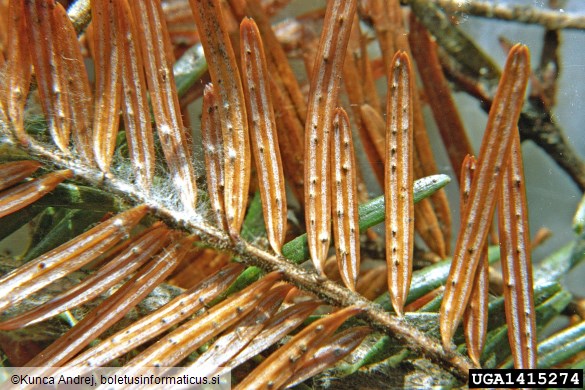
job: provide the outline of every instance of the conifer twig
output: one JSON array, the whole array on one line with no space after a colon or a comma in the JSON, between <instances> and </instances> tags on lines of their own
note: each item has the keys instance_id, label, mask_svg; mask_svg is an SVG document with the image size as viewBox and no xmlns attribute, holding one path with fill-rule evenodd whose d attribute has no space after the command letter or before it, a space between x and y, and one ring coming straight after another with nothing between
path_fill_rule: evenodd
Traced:
<instances>
[{"instance_id":1,"label":"conifer twig","mask_svg":"<svg viewBox=\"0 0 585 390\"><path fill-rule=\"evenodd\" d=\"M528 24L538 24L542 25L548 29L576 29L580 30L585 29L585 15L582 15L542 9L528 5L510 5L499 2L493 2L473 0L462 1L458 0L429 0L428 3L433 3L442 8L448 12L454 12L487 18L491 18ZM406 3L410 3L410 0L402 0Z\"/></svg>"},{"instance_id":2,"label":"conifer twig","mask_svg":"<svg viewBox=\"0 0 585 390\"><path fill-rule=\"evenodd\" d=\"M314 273L303 269L281 256L275 256L253 245L241 240L235 242L225 233L197 218L187 215L179 210L173 210L131 184L110 173L102 172L92 167L81 165L73 158L31 139L30 145L25 149L31 155L49 162L56 167L72 168L77 178L99 186L136 204L147 204L153 214L171 226L181 227L198 235L203 243L219 248L227 249L238 255L248 265L256 265L266 272L277 270L282 271L283 279L298 287L315 294L329 303L341 307L356 305L362 309L361 317L367 320L374 328L393 335L415 350L419 351L436 362L463 381L467 380L469 370L472 366L468 359L458 353L444 350L437 341L425 335L413 325L386 312L378 305L330 280L324 280ZM16 145L15 141L10 134L2 133Z\"/></svg>"},{"instance_id":3,"label":"conifer twig","mask_svg":"<svg viewBox=\"0 0 585 390\"><path fill-rule=\"evenodd\" d=\"M78 0L73 4L71 5L67 11L68 15L74 26L75 30L78 34L82 32L87 26L91 20L91 15L90 0Z\"/></svg>"}]
</instances>

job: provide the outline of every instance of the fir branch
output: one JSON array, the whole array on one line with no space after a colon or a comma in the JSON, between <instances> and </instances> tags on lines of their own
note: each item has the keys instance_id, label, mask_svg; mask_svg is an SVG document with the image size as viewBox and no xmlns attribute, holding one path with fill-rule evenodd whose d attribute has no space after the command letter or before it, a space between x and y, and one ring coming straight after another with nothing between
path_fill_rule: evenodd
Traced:
<instances>
[{"instance_id":1,"label":"fir branch","mask_svg":"<svg viewBox=\"0 0 585 390\"><path fill-rule=\"evenodd\" d=\"M256 265L266 272L278 270L283 273L283 279L306 291L313 293L331 305L343 307L354 305L362 309L361 317L379 330L393 335L415 350L432 359L460 379L465 381L472 366L468 359L457 353L444 350L436 340L430 338L404 320L391 315L378 305L347 289L329 280L324 280L313 272L305 270L281 256L274 255L240 239L234 241L227 235L196 216L187 216L180 210L173 209L163 204L152 196L139 190L136 186L121 179L110 173L104 173L93 167L80 164L79 160L31 139L30 144L25 150L35 157L59 167L70 169L74 171L76 178L119 196L133 204L145 204L149 206L151 213L163 220L171 227L178 227L198 235L203 243L219 249L228 250L238 255L248 265ZM4 143L18 144L10 135L5 133Z\"/></svg>"},{"instance_id":2,"label":"fir branch","mask_svg":"<svg viewBox=\"0 0 585 390\"><path fill-rule=\"evenodd\" d=\"M263 277L263 272L277 271L277 275L264 277L263 282L270 278L277 279L282 278L288 282L321 298L325 303L344 308L346 312L361 312L360 316L374 328L386 334L385 338L391 337L400 341L396 346L408 348L407 354L413 351L435 361L444 370L451 373L460 380L466 380L470 368L474 367L469 360L458 352L442 347L436 339L437 331L429 333L428 322L432 318L433 325L439 317L434 313L417 313L403 317L398 317L382 304L373 302L349 290L318 274L299 265L308 258L308 242L307 238L311 234L304 234L286 244L282 249L283 255L280 255L280 244L273 246L277 254L275 255L257 244L255 239L264 234L255 232L250 236L250 231L245 230L239 235L239 221L236 228L232 227L229 234L218 228L214 227L207 219L209 210L205 209L201 202L197 203L194 196L189 196L185 199L183 188L172 186L171 180L159 177L154 182L152 191L146 188L151 184L144 185L131 183L133 179L118 174L129 164L116 158L111 172L104 168L106 172L100 171L84 158L77 145L72 150L57 150L54 146L31 138L26 142L14 132L14 125L9 119L14 119L10 113L6 114L3 107L4 102L0 102L0 142L11 155L15 151L22 150L32 158L43 162L49 171L63 170L74 175L75 179L88 184L88 188L94 189L114 199L130 206L137 205L141 213L146 213L147 208L154 218L165 221L171 228L180 229L192 234L184 239L188 245L183 249L189 249L191 241L195 239L195 234L201 241L201 245L229 252L221 255L227 259L233 254L246 265L250 266L238 279L237 283L245 286L251 284L255 279ZM150 90L154 105L162 107L170 104L176 108L177 92L172 88L175 84L170 69L171 56L169 50L154 50L149 46L144 50L148 53L156 53L160 58L156 62L162 62L164 89L157 85L151 86ZM363 230L383 220L384 198L380 197L369 202L359 208L359 229ZM560 313L570 300L570 293L561 290L559 294L555 295L557 303L546 303L536 308L537 324L541 326ZM181 75L183 79L178 83L184 86L184 91L205 71L207 64L206 59L201 57L201 50L196 45L191 50L190 56L194 59L198 66L185 65L186 73ZM71 7L69 16L73 19L77 33L85 27L90 17L89 12L89 0L79 0ZM420 179L414 186L415 191L414 202L435 191L442 179L437 177ZM177 157L174 150L166 154L166 161L172 174L178 171L176 165L180 168L187 165L191 168L193 162L189 153L189 146L187 142L179 142L186 149L185 159L179 159L185 163L177 164ZM180 132L182 127L179 111L175 110L172 114L177 114L179 119L175 121L175 115L155 115L159 131L166 130L169 120ZM500 70L496 67L488 66L488 72L479 72L473 76L480 82L489 85L496 85ZM246 224L250 223L247 219L259 218L253 225L263 227L261 213L252 211L245 212L246 199L244 197L236 211L246 218ZM493 330L488 337L491 343L490 355L501 346L506 334L499 328ZM93 333L83 331L83 325L92 322L93 316L89 315L67 335L84 333L84 343L94 338ZM424 299L433 301L425 305L423 309L436 310L441 299L441 291L437 290L433 293L426 295ZM142 23L149 29L156 24L151 21L151 16L161 19L162 11L157 0L150 0L148 4L157 6L155 14L145 18L144 13ZM152 286L163 281L174 266L164 266L165 272L154 278L154 274L145 278L149 280ZM445 14L434 5L445 1L436 0L428 2L428 6L435 7L434 13L425 8L425 13L436 17L441 14L445 22ZM416 275L420 279L423 273L433 274L436 278L438 269L432 266L426 268ZM163 35L163 47L171 47L165 29L155 32ZM50 356L54 350L64 351L57 345L68 337L62 337L59 342L45 351ZM166 92L169 99L156 103L156 94ZM421 183L425 183L434 188L422 196ZM576 259L564 260L568 267L556 267L565 270L578 262ZM466 58L479 58L480 62L485 58L481 56L470 56L468 52L458 52ZM279 300L284 297L285 290L290 289L290 286L280 286ZM402 0L416 8L416 4L424 3L419 0ZM223 73L223 80L231 80L238 70L227 75ZM417 290L417 281L413 280L409 298L413 296L413 290ZM12 219L19 214L39 205L33 205L13 214ZM46 122L40 122L39 133L46 132ZM433 23L427 28L438 31L445 26L437 26ZM32 363L43 363L43 358L40 354ZM26 214L23 218L30 222L35 214ZM75 33L70 33L68 39L72 42L76 42ZM207 1L218 9L219 0ZM179 75L181 71L180 67L174 67L173 73ZM285 363L290 369L289 356L284 356ZM493 358L481 363L489 365L494 363ZM394 5L400 15L399 2L395 0ZM458 66L466 62L457 56ZM169 187L176 188L170 195L166 192ZM519 103L516 108L515 115L520 112L521 107ZM429 289L430 281L425 279L425 287ZM485 100L491 105L492 99L488 96ZM342 17L338 22L347 21L348 17ZM536 109L532 106L522 114L526 117L526 111ZM244 188L244 192L247 196L247 179ZM129 293L132 288L132 281L127 287ZM335 314L329 314L323 319L332 318ZM409 189L413 184L405 184L404 188ZM407 355L401 354L396 363ZM477 50L474 46L469 50L473 53ZM62 77L61 72L57 71L55 76ZM213 56L208 56L208 61L213 62ZM226 36L223 43L228 44L229 40ZM578 170L582 167L578 164L573 164ZM194 194L196 187L193 181L192 189ZM237 153L245 156L246 163L248 158L245 153ZM416 307L420 307L424 304L419 301ZM325 62L329 61L331 57L325 56ZM51 53L55 55L58 50L53 49ZM449 265L445 264L440 266L448 269ZM258 199L251 204L259 205ZM359 328L355 328L351 331L360 332ZM212 66L211 75L217 66ZM459 32L455 26L451 31ZM440 283L444 283L446 272ZM133 177L138 179L139 175L135 173ZM210 18L205 17L206 22L210 22ZM504 71L504 79L509 76ZM49 115L48 124L53 119ZM473 64L471 69L466 70L475 71ZM79 348L84 347L77 341ZM151 73L150 79L156 79ZM341 333L338 337L342 337L346 333ZM160 44L160 39L153 39ZM538 291L543 286L536 286ZM310 330L307 326L303 332ZM496 97L495 106L499 103ZM81 337L75 337L76 340L81 340ZM128 57L135 58L131 53ZM546 118L550 123L549 114ZM363 290L357 289L368 296ZM187 348L182 351L187 354ZM327 108L334 107L327 104ZM435 309L428 309L434 305ZM64 186L73 186L72 183ZM510 325L512 331L515 327ZM192 5L197 1L192 0ZM198 331L195 327L192 331ZM178 264L175 258L175 265ZM401 30L397 30L399 35ZM11 74L16 74L14 70ZM130 134L130 130L125 133ZM136 161L140 162L140 157ZM476 360L479 361L479 355Z\"/></svg>"}]
</instances>

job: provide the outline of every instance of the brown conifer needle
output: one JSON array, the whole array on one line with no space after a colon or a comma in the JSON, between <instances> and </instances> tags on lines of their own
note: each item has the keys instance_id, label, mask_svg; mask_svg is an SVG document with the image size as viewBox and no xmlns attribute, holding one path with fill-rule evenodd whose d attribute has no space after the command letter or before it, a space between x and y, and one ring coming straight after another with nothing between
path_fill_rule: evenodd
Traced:
<instances>
[{"instance_id":1,"label":"brown conifer needle","mask_svg":"<svg viewBox=\"0 0 585 390\"><path fill-rule=\"evenodd\" d=\"M269 242L273 250L280 255L285 238L287 223L287 206L283 171L274 116L274 110L271 96L269 76L265 59L264 49L258 28L253 20L246 18L241 22L240 29L242 68L247 110L250 123L251 140L253 148L262 202L263 212Z\"/></svg>"},{"instance_id":2,"label":"brown conifer needle","mask_svg":"<svg viewBox=\"0 0 585 390\"><path fill-rule=\"evenodd\" d=\"M0 166L0 191L10 187L13 185L18 183L28 177L38 169L42 166L38 161L25 160L17 161L2 164Z\"/></svg>"},{"instance_id":3,"label":"brown conifer needle","mask_svg":"<svg viewBox=\"0 0 585 390\"><path fill-rule=\"evenodd\" d=\"M207 186L210 199L211 208L218 228L224 231L228 231L224 205L224 170L223 141L219 113L213 84L206 84L204 91L201 124L201 134L207 178Z\"/></svg>"},{"instance_id":4,"label":"brown conifer needle","mask_svg":"<svg viewBox=\"0 0 585 390\"><path fill-rule=\"evenodd\" d=\"M95 106L93 130L93 149L94 157L99 168L105 172L109 171L114 152L119 123L119 115L121 95L121 51L119 46L121 41L112 0L91 0L92 15L94 64L96 69L95 96Z\"/></svg>"},{"instance_id":5,"label":"brown conifer needle","mask_svg":"<svg viewBox=\"0 0 585 390\"><path fill-rule=\"evenodd\" d=\"M114 3L117 16L121 48L120 52L122 67L122 100L124 124L131 162L134 169L136 181L143 190L148 191L152 185L155 167L154 140L151 119L146 90L147 84L144 76L143 59L140 51L137 27L129 7L127 0L121 0Z\"/></svg>"},{"instance_id":6,"label":"brown conifer needle","mask_svg":"<svg viewBox=\"0 0 585 390\"><path fill-rule=\"evenodd\" d=\"M248 123L242 84L234 53L221 11L220 0L190 0L191 6L208 64L210 74L218 99L219 116L223 119L221 123L224 147L224 204L229 232L232 237L238 237L243 222L248 196L248 189L250 178L250 150L248 130Z\"/></svg>"},{"instance_id":7,"label":"brown conifer needle","mask_svg":"<svg viewBox=\"0 0 585 390\"><path fill-rule=\"evenodd\" d=\"M488 322L489 286L489 275L488 246L486 241L482 249L483 252L479 261L470 298L469 306L465 309L463 323L468 354L476 366L481 366L480 361L481 355L486 338ZM460 188L460 202L461 216L465 212L465 208L470 192L473 175L476 168L476 161L473 156L467 155L464 159L461 169Z\"/></svg>"},{"instance_id":8,"label":"brown conifer needle","mask_svg":"<svg viewBox=\"0 0 585 390\"><path fill-rule=\"evenodd\" d=\"M517 129L513 135L511 154L507 165L504 169L501 179L498 207L498 214L501 258L504 284L504 290L506 321L508 325L508 337L514 360L514 369L536 369L537 357L537 334L533 290L532 263L531 259L527 204L520 141Z\"/></svg>"},{"instance_id":9,"label":"brown conifer needle","mask_svg":"<svg viewBox=\"0 0 585 390\"><path fill-rule=\"evenodd\" d=\"M53 13L54 23L54 35L59 52L59 56L62 66L64 82L67 88L65 96L67 97L71 116L68 120L72 123L71 130L74 146L84 162L90 165L94 165L92 145L93 123L93 98L89 83L87 72L75 30L68 16L66 11L60 3L56 3Z\"/></svg>"},{"instance_id":10,"label":"brown conifer needle","mask_svg":"<svg viewBox=\"0 0 585 390\"><path fill-rule=\"evenodd\" d=\"M34 67L41 104L47 120L50 133L55 143L60 150L66 153L68 152L70 132L70 117L69 106L67 98L66 71L63 67L55 36L52 14L55 4L54 0L40 1L33 1L27 0L24 7L32 62Z\"/></svg>"},{"instance_id":11,"label":"brown conifer needle","mask_svg":"<svg viewBox=\"0 0 585 390\"><path fill-rule=\"evenodd\" d=\"M163 227L158 227L136 240L125 250L93 274L77 285L36 308L0 323L0 330L8 330L20 328L39 322L90 301L127 277L147 262L155 254L168 244L169 230Z\"/></svg>"},{"instance_id":12,"label":"brown conifer needle","mask_svg":"<svg viewBox=\"0 0 585 390\"><path fill-rule=\"evenodd\" d=\"M343 108L338 108L335 112L331 142L332 194L333 220L336 254L339 272L345 285L354 292L359 273L360 265L360 247L358 221L358 200L356 176L357 167L356 167L351 129L348 116Z\"/></svg>"},{"instance_id":13,"label":"brown conifer needle","mask_svg":"<svg viewBox=\"0 0 585 390\"><path fill-rule=\"evenodd\" d=\"M413 182L413 145L412 138L413 134L412 77L412 70L408 56L405 52L399 50L394 57L388 80L387 122L386 130L385 169L386 224L386 259L388 267L388 286L392 304L397 314L402 315L410 284L412 272L412 261L414 245L414 200L412 192Z\"/></svg>"},{"instance_id":14,"label":"brown conifer needle","mask_svg":"<svg viewBox=\"0 0 585 390\"><path fill-rule=\"evenodd\" d=\"M360 116L362 124L363 133L360 133L360 137L364 146L364 151L366 152L376 178L381 186L383 186L384 180L384 168L383 159L385 148L384 130L385 126L384 120L381 114L371 106L367 104L363 104L360 108Z\"/></svg>"},{"instance_id":15,"label":"brown conifer needle","mask_svg":"<svg viewBox=\"0 0 585 390\"><path fill-rule=\"evenodd\" d=\"M279 41L274 31L273 23L270 20L270 16L266 11L266 6L259 0L228 0L238 18L243 20L246 15L255 21L262 37L266 50L268 66L279 91L284 94L288 107L282 107L279 109L288 110L295 115L300 122L304 122L306 115L306 101L298 81L292 68L287 59L287 53ZM301 133L294 136L302 136L302 127Z\"/></svg>"},{"instance_id":16,"label":"brown conifer needle","mask_svg":"<svg viewBox=\"0 0 585 390\"><path fill-rule=\"evenodd\" d=\"M285 94L281 91L279 86L271 79L270 81L273 101L276 112L275 122L279 131L279 143L283 166L284 174L298 201L302 204L304 203L304 126L294 112L294 108L287 104L287 99Z\"/></svg>"},{"instance_id":17,"label":"brown conifer needle","mask_svg":"<svg viewBox=\"0 0 585 390\"><path fill-rule=\"evenodd\" d=\"M305 328L283 346L273 353L249 374L235 389L241 390L245 389L278 388L282 387L291 377L294 373L296 369L306 356L311 356L342 323L350 317L360 312L360 309L353 307L348 307L331 314L313 323Z\"/></svg>"},{"instance_id":18,"label":"brown conifer needle","mask_svg":"<svg viewBox=\"0 0 585 390\"><path fill-rule=\"evenodd\" d=\"M31 60L29 50L29 41L25 16L24 13L24 1L10 1L8 7L8 33L6 68L8 70L7 85L5 108L12 124L16 137L23 144L27 144L27 137L24 127L24 109L28 93L31 76Z\"/></svg>"},{"instance_id":19,"label":"brown conifer needle","mask_svg":"<svg viewBox=\"0 0 585 390\"><path fill-rule=\"evenodd\" d=\"M8 307L16 304L55 280L68 274L83 266L103 253L129 234L129 232L147 212L148 208L144 205L140 205L108 220L68 242L27 263L14 271L6 275L0 279L0 313Z\"/></svg>"},{"instance_id":20,"label":"brown conifer needle","mask_svg":"<svg viewBox=\"0 0 585 390\"><path fill-rule=\"evenodd\" d=\"M141 50L157 130L165 158L175 187L179 193L182 205L187 213L194 213L197 200L197 189L189 141L183 126L179 102L172 70L173 59L169 55L171 44L160 1L152 0L143 0L130 3L138 30Z\"/></svg>"},{"instance_id":21,"label":"brown conifer needle","mask_svg":"<svg viewBox=\"0 0 585 390\"><path fill-rule=\"evenodd\" d=\"M385 155L385 140L384 136L385 132L385 125L383 117L377 110L368 104L363 104L360 108L360 112L362 120L369 135L372 140L373 144L378 155L379 161L382 162ZM384 180L380 180L380 184L384 183Z\"/></svg>"},{"instance_id":22,"label":"brown conifer needle","mask_svg":"<svg viewBox=\"0 0 585 390\"><path fill-rule=\"evenodd\" d=\"M294 374L286 384L286 387L292 387L312 377L333 366L342 359L352 352L364 339L372 330L367 327L353 327L329 337L324 344L311 354L303 359L295 370Z\"/></svg>"},{"instance_id":23,"label":"brown conifer needle","mask_svg":"<svg viewBox=\"0 0 585 390\"><path fill-rule=\"evenodd\" d=\"M318 272L324 276L323 269L327 256L330 243L331 218L330 187L330 155L329 146L333 117L338 97L343 64L357 2L356 0L333 0L328 2L324 22L324 26L321 36L312 75L305 132L305 216L307 227L307 236L309 249L313 263Z\"/></svg>"},{"instance_id":24,"label":"brown conifer needle","mask_svg":"<svg viewBox=\"0 0 585 390\"><path fill-rule=\"evenodd\" d=\"M374 82L367 53L363 44L362 34L359 25L359 17L355 14L348 44L348 50L343 68L343 80L348 99L354 116L359 136L364 152L368 159L376 177L381 185L383 185L384 179L383 154L379 155L376 150L374 135L381 139L382 149L384 148L383 131L373 135L368 129L364 123L369 117L362 115L363 110L361 106L365 105L377 114L381 107L377 93L374 87ZM384 126L382 123L382 130Z\"/></svg>"},{"instance_id":25,"label":"brown conifer needle","mask_svg":"<svg viewBox=\"0 0 585 390\"><path fill-rule=\"evenodd\" d=\"M64 365L70 358L76 354L99 335L122 318L128 311L134 307L159 285L163 282L190 250L197 237L192 235L182 239L169 249L161 253L154 258L133 277L114 293L88 314L71 329L28 363L27 367L43 367L50 368Z\"/></svg>"},{"instance_id":26,"label":"brown conifer needle","mask_svg":"<svg viewBox=\"0 0 585 390\"><path fill-rule=\"evenodd\" d=\"M204 376L213 375L220 367L225 365L229 360L240 352L263 328L280 307L286 295L293 286L288 284L282 284L271 289L253 309L247 316L228 330L210 346L208 350L197 359L191 366L198 374Z\"/></svg>"},{"instance_id":27,"label":"brown conifer needle","mask_svg":"<svg viewBox=\"0 0 585 390\"><path fill-rule=\"evenodd\" d=\"M197 348L221 332L244 318L263 298L265 294L277 280L281 278L281 273L273 272L240 292L210 309L205 315L197 317L181 326L154 344L128 363L128 367L151 366L169 367L178 363L186 357Z\"/></svg>"},{"instance_id":28,"label":"brown conifer needle","mask_svg":"<svg viewBox=\"0 0 585 390\"><path fill-rule=\"evenodd\" d=\"M357 95L359 95L359 105L354 108L359 109L362 104L367 104L380 113L382 109L382 104L376 88L376 82L374 77L372 64L368 50L369 40L367 34L360 26L360 12L358 11L355 15L348 45L348 55L344 65L344 79L349 78L359 81L359 85L355 85ZM356 73L352 75L345 72L353 69Z\"/></svg>"},{"instance_id":29,"label":"brown conifer needle","mask_svg":"<svg viewBox=\"0 0 585 390\"><path fill-rule=\"evenodd\" d=\"M373 300L381 295L386 291L388 291L387 282L387 267L384 263L384 265L377 266L361 273L356 288L356 292L369 300Z\"/></svg>"},{"instance_id":30,"label":"brown conifer needle","mask_svg":"<svg viewBox=\"0 0 585 390\"><path fill-rule=\"evenodd\" d=\"M474 153L452 97L450 88L442 70L437 51L437 46L421 23L416 18L411 12L409 41L425 90L425 94L428 100L454 172L457 178L461 177L460 171L466 155Z\"/></svg>"},{"instance_id":31,"label":"brown conifer needle","mask_svg":"<svg viewBox=\"0 0 585 390\"><path fill-rule=\"evenodd\" d=\"M438 172L437 166L431 146L423 115L422 105L420 95L417 88L413 93L414 117L414 132L413 137L415 151L416 149L415 157L420 165L422 177L434 174ZM445 191L441 190L431 195L430 200L432 203L436 218L439 223L435 233L437 238L442 236L435 246L435 240L429 240L425 241L430 248L443 259L450 251L451 231L451 213L448 200ZM412 57L411 50L408 40L399 0L391 0L389 2L394 21L396 27L392 28L396 45L398 49L404 50ZM433 222L429 226L433 229Z\"/></svg>"},{"instance_id":32,"label":"brown conifer needle","mask_svg":"<svg viewBox=\"0 0 585 390\"><path fill-rule=\"evenodd\" d=\"M190 316L210 302L230 285L241 272L243 268L240 264L233 263L177 297L167 304L154 312L149 314L104 340L96 346L84 352L68 362L68 366L80 366L93 367L102 366L114 359L141 345ZM143 331L148 328L148 332Z\"/></svg>"},{"instance_id":33,"label":"brown conifer needle","mask_svg":"<svg viewBox=\"0 0 585 390\"><path fill-rule=\"evenodd\" d=\"M447 251L445 238L441 230L440 221L438 215L433 208L433 204L430 198L426 198L416 204L414 209L415 229L416 231L427 245L431 251L437 254L441 258L445 258ZM415 153L415 159L418 154L419 153Z\"/></svg>"},{"instance_id":34,"label":"brown conifer needle","mask_svg":"<svg viewBox=\"0 0 585 390\"><path fill-rule=\"evenodd\" d=\"M380 45L384 62L389 70L392 66L392 55L397 50L402 50L411 56L399 0L371 0L369 6L372 19ZM420 234L425 238L425 242L430 249L444 258L449 249L451 219L448 201L444 191L438 191L432 195L426 205L417 207L418 220L415 227ZM413 136L415 159L414 173L417 178L434 174L438 171L433 155L424 120L418 91L413 89ZM426 213L425 221L420 218ZM432 207L428 204L432 200Z\"/></svg>"},{"instance_id":35,"label":"brown conifer needle","mask_svg":"<svg viewBox=\"0 0 585 390\"><path fill-rule=\"evenodd\" d=\"M287 54L277 38L271 21L265 7L260 0L228 0L237 20L243 20L245 16L252 18L257 25L265 48L266 59L269 72L277 126L279 135L280 152L283 158L283 170L288 182L300 203L304 203L303 190L304 157L303 142L304 123L306 118L306 101L298 81L287 58Z\"/></svg>"},{"instance_id":36,"label":"brown conifer needle","mask_svg":"<svg viewBox=\"0 0 585 390\"><path fill-rule=\"evenodd\" d=\"M446 252L446 248L443 235L440 229L439 222L432 205L430 199L426 198L418 202L414 208L415 231L420 235L430 249L441 256ZM382 135L385 133L385 125L383 117L373 108L367 104L361 106L361 114L362 120L372 140L376 150L380 157L380 161L384 161L385 149L385 140ZM414 164L413 169L415 177L417 175L416 150L413 153ZM380 183L384 183L383 177Z\"/></svg>"},{"instance_id":37,"label":"brown conifer needle","mask_svg":"<svg viewBox=\"0 0 585 390\"><path fill-rule=\"evenodd\" d=\"M268 348L298 327L320 304L314 301L304 301L289 307L281 311L271 318L264 328L261 333L256 336L235 358L226 363L222 371L219 372L224 372L239 365Z\"/></svg>"},{"instance_id":38,"label":"brown conifer needle","mask_svg":"<svg viewBox=\"0 0 585 390\"><path fill-rule=\"evenodd\" d=\"M391 56L400 49L395 43L396 35L395 30L402 27L399 24L400 21L396 21L396 16L392 11L394 10L390 6L390 1L394 2L396 0L371 0L367 2L363 2L360 6L364 8L363 10L372 21L383 57L385 63L387 68L391 68Z\"/></svg>"},{"instance_id":39,"label":"brown conifer needle","mask_svg":"<svg viewBox=\"0 0 585 390\"><path fill-rule=\"evenodd\" d=\"M0 218L4 217L33 203L54 189L59 184L66 179L71 178L74 173L70 170L63 170L50 173L44 176L5 190L0 193Z\"/></svg>"},{"instance_id":40,"label":"brown conifer needle","mask_svg":"<svg viewBox=\"0 0 585 390\"><path fill-rule=\"evenodd\" d=\"M478 160L478 168L474 176L468 202L458 238L440 312L440 324L443 347L449 350L452 337L462 317L468 302L475 273L489 229L495 204L500 174L508 157L513 133L517 124L524 97L527 82L530 72L529 50L523 45L515 45L510 51L502 77L489 116Z\"/></svg>"}]
</instances>

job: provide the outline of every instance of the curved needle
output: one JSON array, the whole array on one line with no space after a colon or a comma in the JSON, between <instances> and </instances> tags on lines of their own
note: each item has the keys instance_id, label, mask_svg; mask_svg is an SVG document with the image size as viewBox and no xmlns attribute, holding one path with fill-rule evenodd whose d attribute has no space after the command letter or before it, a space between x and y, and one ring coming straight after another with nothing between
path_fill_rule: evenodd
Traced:
<instances>
[{"instance_id":1,"label":"curved needle","mask_svg":"<svg viewBox=\"0 0 585 390\"><path fill-rule=\"evenodd\" d=\"M499 178L507 160L512 142L512 136L516 128L523 102L530 69L529 53L527 47L519 44L511 48L489 117L478 160L478 167L474 177L465 213L461 224L462 230L458 237L456 246L440 312L440 326L443 348L450 349L451 340L467 306L475 273L491 223L499 184Z\"/></svg>"}]
</instances>

